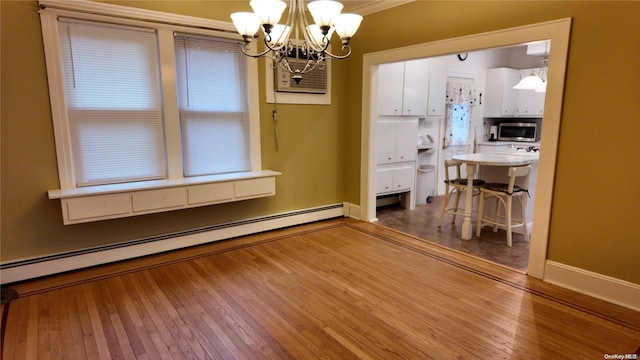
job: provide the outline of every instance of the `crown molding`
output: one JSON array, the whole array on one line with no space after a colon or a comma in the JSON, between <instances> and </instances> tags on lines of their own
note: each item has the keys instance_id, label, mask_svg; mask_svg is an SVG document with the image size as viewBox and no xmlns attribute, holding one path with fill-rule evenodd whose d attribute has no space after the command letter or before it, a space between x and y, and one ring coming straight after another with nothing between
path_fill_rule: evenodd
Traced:
<instances>
[{"instance_id":1,"label":"crown molding","mask_svg":"<svg viewBox=\"0 0 640 360\"><path fill-rule=\"evenodd\" d=\"M231 22L227 22L184 15L166 13L158 11L135 8L127 6L119 5L87 0L38 0L39 11L46 11L47 9L60 12L79 12L96 15L110 16L141 21L149 21L159 23L193 27L211 30L223 31L238 34Z\"/></svg>"},{"instance_id":2,"label":"crown molding","mask_svg":"<svg viewBox=\"0 0 640 360\"><path fill-rule=\"evenodd\" d=\"M398 6L411 2L416 0L370 0L366 1L358 0L347 0L341 2L345 5L344 12L355 13L362 15L367 15L382 11Z\"/></svg>"}]
</instances>

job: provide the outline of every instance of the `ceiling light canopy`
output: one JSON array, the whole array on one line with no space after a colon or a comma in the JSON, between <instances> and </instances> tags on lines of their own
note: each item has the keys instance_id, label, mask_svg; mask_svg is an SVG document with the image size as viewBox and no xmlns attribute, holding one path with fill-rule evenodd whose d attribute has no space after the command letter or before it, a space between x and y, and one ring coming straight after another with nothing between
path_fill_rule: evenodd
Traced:
<instances>
[{"instance_id":1,"label":"ceiling light canopy","mask_svg":"<svg viewBox=\"0 0 640 360\"><path fill-rule=\"evenodd\" d=\"M332 0L317 0L309 2L307 6L315 24L310 24L305 13L304 0L289 0L289 8L288 15L283 25L279 22L288 4L281 0L251 0L250 5L254 12L239 12L231 14L231 18L238 32L242 35L245 42L242 49L243 53L248 56L257 57L265 56L273 59L275 65L293 74L292 78L297 82L303 79L303 74L317 68L323 69L327 58L342 59L347 58L351 53L350 40L357 30L362 20L362 16L355 14L341 14L343 6L340 2ZM258 37L258 32L261 27L264 33L264 43L266 48L262 53L251 53L252 40ZM335 55L328 51L330 39L335 30L342 43L342 55ZM290 62L288 58L296 58L304 61Z\"/></svg>"}]
</instances>

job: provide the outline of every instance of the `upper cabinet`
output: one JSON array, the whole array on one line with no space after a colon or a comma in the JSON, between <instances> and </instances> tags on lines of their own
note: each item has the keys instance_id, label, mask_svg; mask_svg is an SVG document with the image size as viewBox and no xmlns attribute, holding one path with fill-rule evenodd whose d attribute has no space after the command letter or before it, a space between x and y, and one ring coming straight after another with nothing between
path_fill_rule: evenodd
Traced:
<instances>
[{"instance_id":1,"label":"upper cabinet","mask_svg":"<svg viewBox=\"0 0 640 360\"><path fill-rule=\"evenodd\" d=\"M488 69L486 73L485 86L484 113L484 117L496 117L515 116L517 111L517 91L512 87L519 82L520 78L518 70L507 68L496 68L494 69Z\"/></svg>"},{"instance_id":2,"label":"upper cabinet","mask_svg":"<svg viewBox=\"0 0 640 360\"><path fill-rule=\"evenodd\" d=\"M522 117L542 117L544 111L545 93L533 91L534 90L515 90L517 93L517 111L516 115ZM536 69L527 69L518 71L520 79L525 77L536 71ZM546 82L546 75L540 74L541 78Z\"/></svg>"},{"instance_id":3,"label":"upper cabinet","mask_svg":"<svg viewBox=\"0 0 640 360\"><path fill-rule=\"evenodd\" d=\"M384 64L379 65L378 72L378 115L387 116L422 116L426 114L427 108L427 101L429 74L429 59L420 59L403 62Z\"/></svg>"},{"instance_id":4,"label":"upper cabinet","mask_svg":"<svg viewBox=\"0 0 640 360\"><path fill-rule=\"evenodd\" d=\"M429 80L428 99L427 116L444 116L445 111L447 76L447 65L444 59L431 59L429 65Z\"/></svg>"},{"instance_id":5,"label":"upper cabinet","mask_svg":"<svg viewBox=\"0 0 640 360\"><path fill-rule=\"evenodd\" d=\"M536 92L533 90L517 90L513 88L522 78L531 74L533 69L518 70L507 68L487 69L484 102L484 117L543 117L545 93Z\"/></svg>"}]
</instances>

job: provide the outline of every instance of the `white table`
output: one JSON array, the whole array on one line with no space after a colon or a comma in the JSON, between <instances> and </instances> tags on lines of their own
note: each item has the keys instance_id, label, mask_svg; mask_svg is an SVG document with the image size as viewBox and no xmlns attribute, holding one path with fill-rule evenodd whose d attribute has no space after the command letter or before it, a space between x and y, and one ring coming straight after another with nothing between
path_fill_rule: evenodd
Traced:
<instances>
[{"instance_id":1,"label":"white table","mask_svg":"<svg viewBox=\"0 0 640 360\"><path fill-rule=\"evenodd\" d=\"M465 203L465 213L461 236L463 240L468 240L472 238L473 228L471 219L473 200L473 180L476 165L487 166L522 166L536 163L539 159L538 153L513 154L503 153L495 153L491 154L483 153L474 153L470 154L453 155L452 159L461 161L466 164L466 172L468 180L467 184L468 188L466 192Z\"/></svg>"}]
</instances>

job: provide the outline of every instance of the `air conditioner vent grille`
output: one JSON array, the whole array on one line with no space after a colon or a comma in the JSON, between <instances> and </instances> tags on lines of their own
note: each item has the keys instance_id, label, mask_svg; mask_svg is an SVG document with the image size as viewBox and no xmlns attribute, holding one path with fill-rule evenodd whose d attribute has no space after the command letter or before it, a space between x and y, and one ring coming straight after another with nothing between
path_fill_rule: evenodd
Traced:
<instances>
[{"instance_id":1,"label":"air conditioner vent grille","mask_svg":"<svg viewBox=\"0 0 640 360\"><path fill-rule=\"evenodd\" d=\"M297 84L292 78L291 80L292 74L278 67L275 70L275 87L277 92L325 94L327 91L327 68L326 66L321 70L317 68L307 73L303 74L303 79ZM289 61L293 69L297 65L304 67L304 60L292 58L290 58Z\"/></svg>"}]
</instances>

